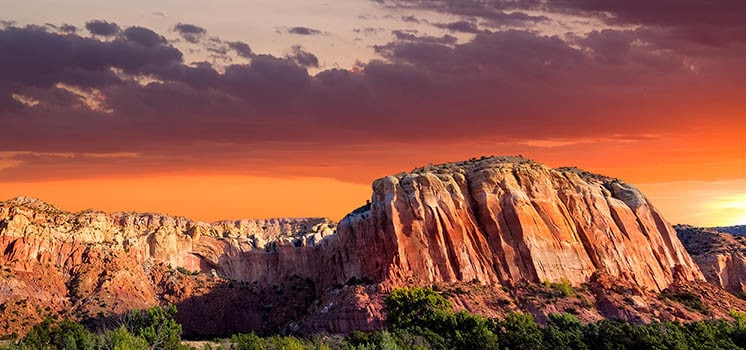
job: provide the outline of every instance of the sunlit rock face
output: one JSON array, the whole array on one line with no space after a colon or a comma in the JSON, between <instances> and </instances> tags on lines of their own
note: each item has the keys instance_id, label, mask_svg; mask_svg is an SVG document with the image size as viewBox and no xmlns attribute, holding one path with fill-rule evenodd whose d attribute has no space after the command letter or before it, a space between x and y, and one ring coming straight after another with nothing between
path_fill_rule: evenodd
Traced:
<instances>
[{"instance_id":1,"label":"sunlit rock face","mask_svg":"<svg viewBox=\"0 0 746 350\"><path fill-rule=\"evenodd\" d=\"M743 296L746 291L746 236L719 231L726 228L719 228L711 229L694 227L686 225L679 225L675 227L682 242L702 271L708 282L723 288L738 296Z\"/></svg>"},{"instance_id":2,"label":"sunlit rock face","mask_svg":"<svg viewBox=\"0 0 746 350\"><path fill-rule=\"evenodd\" d=\"M374 181L371 202L347 215L338 225L327 219L280 219L228 221L205 223L160 214L84 212L70 214L38 200L23 197L0 203L0 262L6 282L0 288L0 304L15 306L0 309L0 328L22 333L43 315L68 310L80 318L117 314L155 304L174 303L182 310L178 316L188 333L207 336L223 330L298 330L340 332L382 328L382 301L388 291L398 286L461 283L510 288L516 284L566 280L577 286L598 273L638 286L642 290L659 291L678 281L702 280L702 274L682 246L671 226L637 189L618 180L592 174L573 168L553 169L522 158L492 157L462 162L428 166ZM10 313L27 314L29 321L23 327Z\"/></svg>"},{"instance_id":3,"label":"sunlit rock face","mask_svg":"<svg viewBox=\"0 0 746 350\"><path fill-rule=\"evenodd\" d=\"M344 275L358 274L396 285L410 281L422 283L476 280L485 283L511 285L519 281L539 282L566 279L575 284L585 282L595 271L601 271L655 291L665 288L675 281L702 279L702 274L682 246L671 226L637 189L618 180L591 174L573 168L555 169L520 158L487 158L478 160L419 168L410 173L385 177L374 182L372 203L367 211L346 217L339 225L339 240L354 252L339 265L345 268Z\"/></svg>"}]
</instances>

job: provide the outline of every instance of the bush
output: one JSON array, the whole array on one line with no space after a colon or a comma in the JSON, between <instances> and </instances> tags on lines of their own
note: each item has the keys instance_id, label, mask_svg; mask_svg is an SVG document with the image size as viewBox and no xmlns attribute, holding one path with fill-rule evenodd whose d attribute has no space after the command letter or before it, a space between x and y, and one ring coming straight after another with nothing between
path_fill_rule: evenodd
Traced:
<instances>
[{"instance_id":1,"label":"bush","mask_svg":"<svg viewBox=\"0 0 746 350\"><path fill-rule=\"evenodd\" d=\"M231 349L242 350L260 350L264 349L264 340L256 335L253 332L249 334L236 334L231 337Z\"/></svg>"},{"instance_id":2,"label":"bush","mask_svg":"<svg viewBox=\"0 0 746 350\"><path fill-rule=\"evenodd\" d=\"M45 320L35 326L31 330L17 346L21 349L59 349L80 350L95 349L97 345L96 337L83 326L71 321L65 320L56 325L52 325L52 319L48 317Z\"/></svg>"},{"instance_id":3,"label":"bush","mask_svg":"<svg viewBox=\"0 0 746 350\"><path fill-rule=\"evenodd\" d=\"M180 348L182 328L173 318L176 312L176 308L172 305L166 308L156 307L152 307L146 310L133 310L123 319L123 324L130 333L146 340L150 346L158 349L171 350Z\"/></svg>"},{"instance_id":4,"label":"bush","mask_svg":"<svg viewBox=\"0 0 746 350\"><path fill-rule=\"evenodd\" d=\"M543 335L540 327L530 314L512 313L506 316L503 320L496 323L496 331L499 341L499 348L504 349L520 349L533 350L544 349L543 342Z\"/></svg>"},{"instance_id":5,"label":"bush","mask_svg":"<svg viewBox=\"0 0 746 350\"><path fill-rule=\"evenodd\" d=\"M698 312L704 315L710 315L710 311L705 305L702 301L700 297L692 293L684 291L680 292L674 292L667 290L661 294L662 297L667 299L672 300L681 304L688 309L692 311Z\"/></svg>"},{"instance_id":6,"label":"bush","mask_svg":"<svg viewBox=\"0 0 746 350\"><path fill-rule=\"evenodd\" d=\"M387 322L394 328L405 329L411 326L425 324L439 317L444 313L451 312L452 305L448 300L430 288L412 287L414 288L402 288L394 290L385 301L385 305L387 310Z\"/></svg>"},{"instance_id":7,"label":"bush","mask_svg":"<svg viewBox=\"0 0 746 350\"><path fill-rule=\"evenodd\" d=\"M120 350L133 350L148 349L150 344L144 339L134 335L129 332L126 327L122 326L113 330L106 331L103 337L104 349Z\"/></svg>"},{"instance_id":8,"label":"bush","mask_svg":"<svg viewBox=\"0 0 746 350\"><path fill-rule=\"evenodd\" d=\"M559 282L551 282L548 280L543 283L547 288L551 288L560 292L562 296L567 297L572 297L576 295L576 294L568 279L563 277Z\"/></svg>"},{"instance_id":9,"label":"bush","mask_svg":"<svg viewBox=\"0 0 746 350\"><path fill-rule=\"evenodd\" d=\"M575 316L565 313L563 314L556 314L550 315L547 324L543 329L543 342L546 344L554 344L554 349L589 349L585 343L583 338L584 334L584 326Z\"/></svg>"}]
</instances>

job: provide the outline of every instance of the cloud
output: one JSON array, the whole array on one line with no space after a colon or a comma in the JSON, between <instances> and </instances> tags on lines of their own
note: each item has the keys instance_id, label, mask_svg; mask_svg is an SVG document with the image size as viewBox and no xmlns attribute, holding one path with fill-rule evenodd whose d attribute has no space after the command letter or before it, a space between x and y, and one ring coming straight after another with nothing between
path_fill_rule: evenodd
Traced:
<instances>
[{"instance_id":1,"label":"cloud","mask_svg":"<svg viewBox=\"0 0 746 350\"><path fill-rule=\"evenodd\" d=\"M182 38L191 43L197 43L203 39L207 33L206 29L192 24L181 23L177 23L174 28L175 31L180 34Z\"/></svg>"},{"instance_id":2,"label":"cloud","mask_svg":"<svg viewBox=\"0 0 746 350\"><path fill-rule=\"evenodd\" d=\"M287 32L291 34L302 35L319 35L323 33L319 30L311 28L299 26L300 27L293 27L288 29Z\"/></svg>"},{"instance_id":3,"label":"cloud","mask_svg":"<svg viewBox=\"0 0 746 350\"><path fill-rule=\"evenodd\" d=\"M243 42L237 41L233 41L235 42L228 42L228 44L229 48L233 50L240 56L246 58L250 58L253 56L253 52L250 46L247 44Z\"/></svg>"},{"instance_id":4,"label":"cloud","mask_svg":"<svg viewBox=\"0 0 746 350\"><path fill-rule=\"evenodd\" d=\"M588 0L563 0L556 2L555 7L562 9L570 9L594 14L598 16L605 14L612 14L607 20L611 22L635 24L656 27L665 27L673 29L676 35L701 44L718 46L734 42L746 43L746 29L743 25L743 15L746 11L746 3L738 0L727 0L714 3L709 2L664 0L652 3L638 0L620 2L609 0L594 1Z\"/></svg>"},{"instance_id":5,"label":"cloud","mask_svg":"<svg viewBox=\"0 0 746 350\"><path fill-rule=\"evenodd\" d=\"M293 60L301 66L306 67L319 67L319 61L317 57L312 53L305 51L300 45L292 46L292 53L287 57Z\"/></svg>"},{"instance_id":6,"label":"cloud","mask_svg":"<svg viewBox=\"0 0 746 350\"><path fill-rule=\"evenodd\" d=\"M101 41L72 34L66 35L51 33L36 27L10 27L0 31L0 47L15 54L0 56L0 80L22 86L44 88L52 86L58 82L86 87L95 87L119 82L119 78L109 68L117 68L129 72L140 72L145 66L156 67L181 62L182 52L168 45L156 34L144 28L137 29L129 28L125 31L126 36L109 41Z\"/></svg>"},{"instance_id":7,"label":"cloud","mask_svg":"<svg viewBox=\"0 0 746 350\"><path fill-rule=\"evenodd\" d=\"M471 33L475 33L479 31L478 27L475 23L466 21L454 21L456 22L442 23L435 24L435 26L441 28L456 32Z\"/></svg>"},{"instance_id":8,"label":"cloud","mask_svg":"<svg viewBox=\"0 0 746 350\"><path fill-rule=\"evenodd\" d=\"M123 33L123 37L127 40L131 42L137 43L143 46L148 47L156 47L166 43L166 39L162 36L149 29L142 27L135 26L126 28Z\"/></svg>"},{"instance_id":9,"label":"cloud","mask_svg":"<svg viewBox=\"0 0 746 350\"><path fill-rule=\"evenodd\" d=\"M120 32L119 26L115 23L102 20L91 20L85 24L86 29L92 34L96 35L105 36L114 36Z\"/></svg>"},{"instance_id":10,"label":"cloud","mask_svg":"<svg viewBox=\"0 0 746 350\"><path fill-rule=\"evenodd\" d=\"M215 49L215 55L238 55L249 59L219 65L213 62L185 63L181 52L158 33L143 27L130 27L108 38L49 32L39 27L8 27L0 30L0 52L15 52L0 57L0 151L36 153L137 153L137 159L123 159L115 166L157 171L180 169L228 169L245 160L257 161L289 154L300 154L293 160L302 161L304 152L350 150L350 157L372 145L447 145L462 142L595 139L624 135L673 133L698 127L705 116L709 125L726 125L733 130L746 130L738 112L746 74L741 62L745 48L708 47L685 51L685 42L665 41L669 33L646 28L597 30L586 34L555 36L524 30L480 31L460 41L452 35L436 36L394 30L391 42L373 47L380 57L350 69L319 69L318 56L297 45L284 57L253 52L248 44L211 38L199 44L224 45L225 51ZM108 159L71 161L61 156L15 158L23 165L0 174L20 178L25 174L64 165L99 164L87 170L102 172ZM718 113L712 112L715 100Z\"/></svg>"},{"instance_id":11,"label":"cloud","mask_svg":"<svg viewBox=\"0 0 746 350\"><path fill-rule=\"evenodd\" d=\"M412 33L399 30L396 30L391 32L398 41L416 41L420 43L445 44L455 44L459 40L455 37L450 35L444 35L440 37L430 36L418 36ZM382 46L376 46L379 47L384 47Z\"/></svg>"},{"instance_id":12,"label":"cloud","mask_svg":"<svg viewBox=\"0 0 746 350\"><path fill-rule=\"evenodd\" d=\"M518 10L535 10L545 8L544 2L537 0L521 0L515 1L503 0L394 0L386 2L386 6L411 10L426 10L452 14L465 18L472 19L478 18L483 20L486 24L495 27L501 27L506 26L513 27L517 26L521 27L539 22L543 22L548 20L547 16L539 15L531 15Z\"/></svg>"},{"instance_id":13,"label":"cloud","mask_svg":"<svg viewBox=\"0 0 746 350\"><path fill-rule=\"evenodd\" d=\"M498 27L507 26L519 26L537 22L548 21L550 17L569 14L575 16L598 19L609 24L618 25L636 25L656 29L664 28L670 30L671 34L688 41L711 46L720 46L732 43L746 43L746 29L743 25L743 15L746 11L746 2L738 0L728 0L716 2L667 0L656 1L632 0L628 1L610 0L451 0L394 0L385 3L390 6L408 9L431 10L471 18L478 18L486 20L488 24ZM528 11L543 13L542 15L528 15Z\"/></svg>"},{"instance_id":14,"label":"cloud","mask_svg":"<svg viewBox=\"0 0 746 350\"><path fill-rule=\"evenodd\" d=\"M385 29L380 27L365 27L363 28L355 28L354 27L353 32L362 34L367 35L373 35L383 31L385 31Z\"/></svg>"},{"instance_id":15,"label":"cloud","mask_svg":"<svg viewBox=\"0 0 746 350\"><path fill-rule=\"evenodd\" d=\"M65 24L64 24L59 27L59 29L60 31L66 33L76 33L77 31L77 27L73 25Z\"/></svg>"}]
</instances>

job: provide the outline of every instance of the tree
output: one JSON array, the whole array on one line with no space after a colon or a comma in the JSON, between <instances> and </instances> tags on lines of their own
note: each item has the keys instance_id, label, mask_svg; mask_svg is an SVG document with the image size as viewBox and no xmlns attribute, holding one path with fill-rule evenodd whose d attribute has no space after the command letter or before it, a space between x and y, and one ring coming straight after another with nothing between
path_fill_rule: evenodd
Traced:
<instances>
[{"instance_id":1,"label":"tree","mask_svg":"<svg viewBox=\"0 0 746 350\"><path fill-rule=\"evenodd\" d=\"M167 308L156 307L152 307L146 310L134 310L127 315L123 320L123 324L128 331L132 334L143 338L154 348L167 350L178 349L180 348L182 328L173 318L176 313L176 307L170 304Z\"/></svg>"},{"instance_id":2,"label":"tree","mask_svg":"<svg viewBox=\"0 0 746 350\"><path fill-rule=\"evenodd\" d=\"M394 290L385 301L385 305L387 310L387 320L393 328L405 329L411 326L425 326L430 322L445 313L450 313L452 307L451 302L430 288L412 287L414 288L402 288Z\"/></svg>"},{"instance_id":3,"label":"tree","mask_svg":"<svg viewBox=\"0 0 746 350\"><path fill-rule=\"evenodd\" d=\"M96 348L96 337L83 326L69 320L65 320L56 325L52 325L52 319L48 317L40 323L35 326L31 330L17 346L21 349L55 349L78 350L87 350Z\"/></svg>"},{"instance_id":4,"label":"tree","mask_svg":"<svg viewBox=\"0 0 746 350\"><path fill-rule=\"evenodd\" d=\"M126 327L120 326L119 328L112 330L106 331L103 337L103 348L113 350L135 350L148 349L150 344L144 339L134 335L129 332Z\"/></svg>"},{"instance_id":5,"label":"tree","mask_svg":"<svg viewBox=\"0 0 746 350\"><path fill-rule=\"evenodd\" d=\"M583 335L584 326L575 316L566 313L549 315L549 319L546 326L543 328L544 334L544 344L551 344L554 349L576 349L581 350L589 348L584 342Z\"/></svg>"},{"instance_id":6,"label":"tree","mask_svg":"<svg viewBox=\"0 0 746 350\"><path fill-rule=\"evenodd\" d=\"M506 315L505 319L496 323L496 331L501 349L513 349L540 350L545 348L543 342L543 334L541 329L530 314L514 313Z\"/></svg>"}]
</instances>

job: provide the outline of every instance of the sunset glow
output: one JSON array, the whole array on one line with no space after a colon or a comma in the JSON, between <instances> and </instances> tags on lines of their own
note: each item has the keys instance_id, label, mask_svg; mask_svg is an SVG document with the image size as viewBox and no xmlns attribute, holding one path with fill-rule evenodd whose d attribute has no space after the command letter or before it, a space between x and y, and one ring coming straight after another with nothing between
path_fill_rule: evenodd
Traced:
<instances>
[{"instance_id":1,"label":"sunset glow","mask_svg":"<svg viewBox=\"0 0 746 350\"><path fill-rule=\"evenodd\" d=\"M746 105L742 96L746 88L746 30L743 24L744 2L722 1L718 8L695 3L670 2L671 11L658 11L642 2L580 0L559 2L415 0L200 1L156 2L138 0L103 5L94 1L11 0L0 3L0 109L0 201L19 195L35 196L68 210L86 209L156 211L203 220L290 216L325 216L336 220L368 200L373 179L429 164L489 155L521 155L555 167L573 166L619 178L639 186L671 222L706 226L746 224Z\"/></svg>"}]
</instances>

